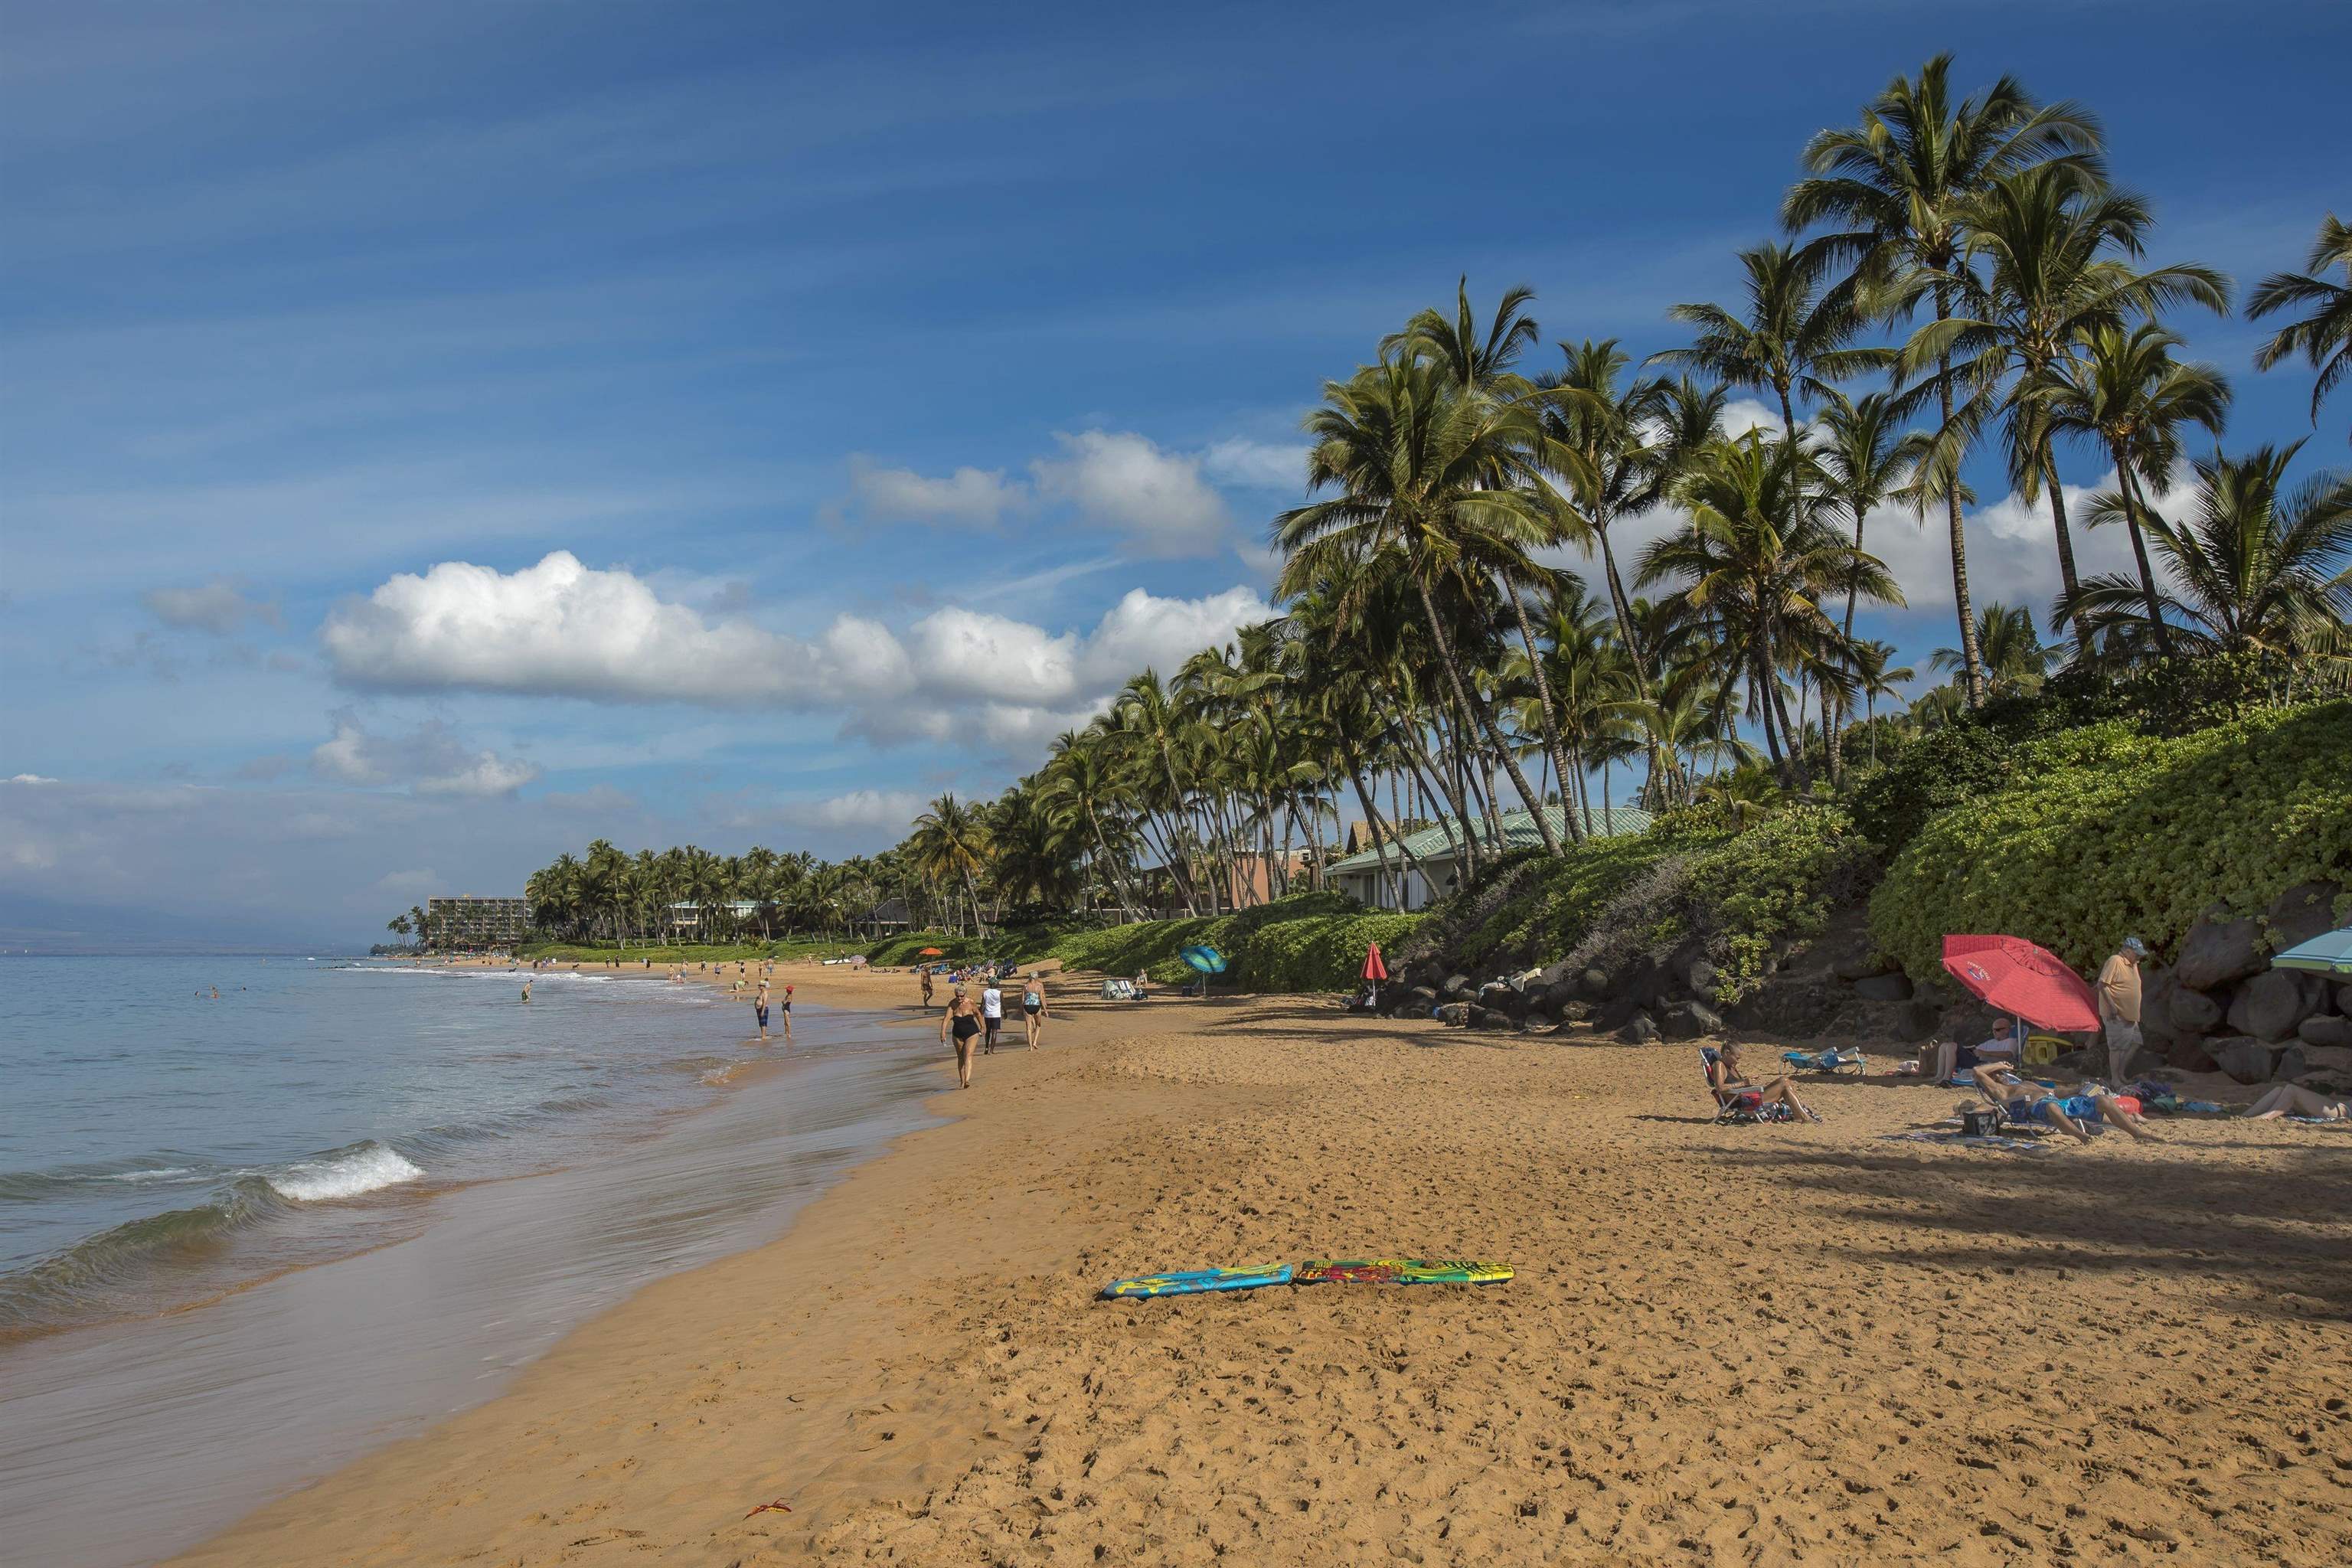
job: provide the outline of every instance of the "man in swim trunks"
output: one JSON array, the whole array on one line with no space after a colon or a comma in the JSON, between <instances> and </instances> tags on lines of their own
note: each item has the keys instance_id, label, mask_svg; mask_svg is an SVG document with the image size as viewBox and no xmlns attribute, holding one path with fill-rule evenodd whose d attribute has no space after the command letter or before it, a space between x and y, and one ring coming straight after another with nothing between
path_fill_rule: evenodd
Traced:
<instances>
[{"instance_id":1,"label":"man in swim trunks","mask_svg":"<svg viewBox=\"0 0 2352 1568\"><path fill-rule=\"evenodd\" d=\"M1038 1046L1045 1007L1045 989L1042 973L1032 973L1025 984L1023 998L1029 1049L1034 1050Z\"/></svg>"},{"instance_id":2,"label":"man in swim trunks","mask_svg":"<svg viewBox=\"0 0 2352 1568\"><path fill-rule=\"evenodd\" d=\"M985 1035L982 1055L992 1054L996 1047L1003 1024L1003 993L996 979L992 975L987 979L982 994L981 1011Z\"/></svg>"},{"instance_id":3,"label":"man in swim trunks","mask_svg":"<svg viewBox=\"0 0 2352 1568\"><path fill-rule=\"evenodd\" d=\"M758 986L754 1005L760 1040L764 1043L769 1037L770 1006L770 989L768 982L762 978Z\"/></svg>"},{"instance_id":4,"label":"man in swim trunks","mask_svg":"<svg viewBox=\"0 0 2352 1568\"><path fill-rule=\"evenodd\" d=\"M2137 1098L2114 1095L2100 1086L2083 1083L2072 1096L2062 1096L2018 1078L2013 1069L2002 1063L1971 1068L1971 1075L1984 1097L2016 1118L2057 1127L2087 1143L2099 1121L2117 1128L2141 1142L2164 1142L2146 1127Z\"/></svg>"}]
</instances>

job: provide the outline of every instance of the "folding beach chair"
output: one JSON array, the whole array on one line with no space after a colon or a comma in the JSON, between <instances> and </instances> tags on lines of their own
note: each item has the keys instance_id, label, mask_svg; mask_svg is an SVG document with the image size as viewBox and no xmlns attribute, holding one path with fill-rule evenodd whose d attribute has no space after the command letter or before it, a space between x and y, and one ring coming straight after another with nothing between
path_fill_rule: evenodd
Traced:
<instances>
[{"instance_id":1,"label":"folding beach chair","mask_svg":"<svg viewBox=\"0 0 2352 1568\"><path fill-rule=\"evenodd\" d=\"M1785 1105L1776 1103L1756 1106L1743 1103L1752 1091L1719 1089L1716 1086L1713 1070L1721 1058L1716 1047L1701 1047L1702 1076L1717 1106L1714 1123L1746 1123L1793 1120L1794 1113Z\"/></svg>"},{"instance_id":2,"label":"folding beach chair","mask_svg":"<svg viewBox=\"0 0 2352 1568\"><path fill-rule=\"evenodd\" d=\"M1835 1074L1850 1071L1861 1076L1867 1073L1867 1058L1858 1047L1839 1047L1827 1050L1812 1052L1791 1050L1782 1052L1782 1060L1790 1067L1799 1070Z\"/></svg>"}]
</instances>

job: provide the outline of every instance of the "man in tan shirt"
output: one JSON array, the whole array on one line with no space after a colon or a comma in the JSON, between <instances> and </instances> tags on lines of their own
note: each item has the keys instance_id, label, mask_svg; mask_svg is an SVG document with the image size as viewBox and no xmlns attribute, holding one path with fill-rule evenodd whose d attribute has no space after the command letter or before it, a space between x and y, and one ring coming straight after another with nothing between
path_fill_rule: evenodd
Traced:
<instances>
[{"instance_id":1,"label":"man in tan shirt","mask_svg":"<svg viewBox=\"0 0 2352 1568\"><path fill-rule=\"evenodd\" d=\"M2127 936L2102 968L2097 981L2097 1005L2105 1037L2107 1053L2106 1076L2111 1085L2119 1083L2134 1052L2141 1046L2142 984L2139 965L2148 953L2140 937Z\"/></svg>"}]
</instances>

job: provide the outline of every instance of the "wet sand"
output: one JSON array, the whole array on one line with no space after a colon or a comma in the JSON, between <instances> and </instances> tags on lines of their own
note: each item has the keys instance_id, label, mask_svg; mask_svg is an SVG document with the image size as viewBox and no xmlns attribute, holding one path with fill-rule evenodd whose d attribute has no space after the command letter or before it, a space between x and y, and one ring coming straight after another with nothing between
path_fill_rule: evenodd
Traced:
<instances>
[{"instance_id":1,"label":"wet sand","mask_svg":"<svg viewBox=\"0 0 2352 1568\"><path fill-rule=\"evenodd\" d=\"M1887 1142L1876 1135L1937 1119L1958 1096L1884 1079L1811 1089L1825 1125L1713 1127L1690 1047L1577 1046L1355 1018L1290 998L1099 1004L1070 982L1045 1052L1001 1051L933 1107L957 1117L856 1170L774 1243L656 1284L572 1334L496 1400L268 1507L180 1562L215 1564L888 1562L929 1564L1318 1562L1749 1563L2342 1563L2352 1544L2352 1133L2283 1123L2163 1123L2166 1147L2101 1142L2029 1156ZM1274 1262L1316 1255L1469 1255L1515 1263L1517 1280L1494 1289L1330 1286L1150 1301L1094 1300L1108 1278L1187 1265ZM910 1006L913 979L784 964L802 996L852 1006Z\"/></svg>"}]
</instances>

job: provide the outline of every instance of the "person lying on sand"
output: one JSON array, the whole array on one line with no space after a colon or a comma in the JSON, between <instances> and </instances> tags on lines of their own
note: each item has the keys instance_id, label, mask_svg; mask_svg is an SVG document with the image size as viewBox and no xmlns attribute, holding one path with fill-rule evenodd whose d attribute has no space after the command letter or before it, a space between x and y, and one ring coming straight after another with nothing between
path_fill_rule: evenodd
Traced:
<instances>
[{"instance_id":1,"label":"person lying on sand","mask_svg":"<svg viewBox=\"0 0 2352 1568\"><path fill-rule=\"evenodd\" d=\"M2020 1080L2005 1064L1971 1068L1971 1076L1987 1101L2007 1108L2014 1117L2056 1126L2084 1142L2093 1135L2087 1123L2101 1120L2141 1141L2164 1142L2147 1128L2137 1100L2116 1096L2095 1085L2084 1084L2074 1096L2060 1096L2048 1092L2037 1084Z\"/></svg>"},{"instance_id":2,"label":"person lying on sand","mask_svg":"<svg viewBox=\"0 0 2352 1568\"><path fill-rule=\"evenodd\" d=\"M2343 1100L2328 1101L2314 1091L2291 1084L2281 1084L2272 1088L2243 1113L2251 1119L2276 1119L2296 1117L2320 1121L2342 1121L2347 1119L2347 1103Z\"/></svg>"},{"instance_id":3,"label":"person lying on sand","mask_svg":"<svg viewBox=\"0 0 2352 1568\"><path fill-rule=\"evenodd\" d=\"M1719 1097L1737 1097L1751 1112L1769 1103L1784 1104L1803 1120L1817 1122L1822 1119L1801 1100L1787 1076L1778 1076L1760 1083L1749 1079L1739 1068L1738 1047L1727 1043L1721 1047L1716 1059L1707 1065L1708 1081Z\"/></svg>"}]
</instances>

